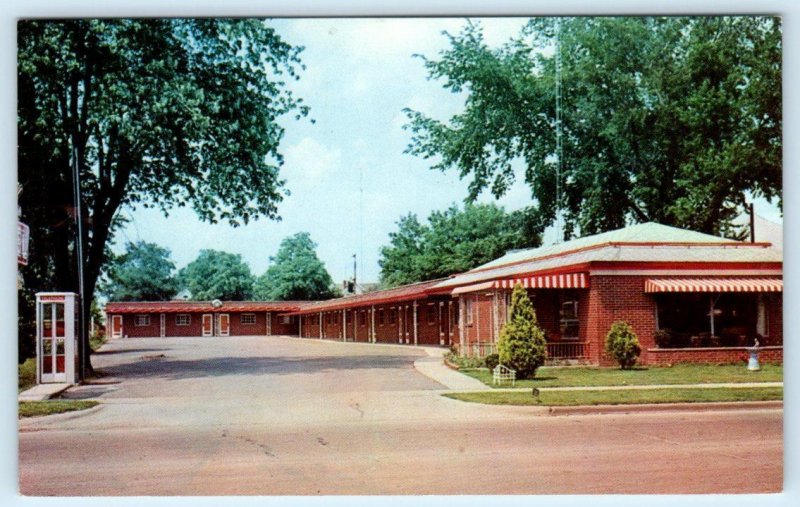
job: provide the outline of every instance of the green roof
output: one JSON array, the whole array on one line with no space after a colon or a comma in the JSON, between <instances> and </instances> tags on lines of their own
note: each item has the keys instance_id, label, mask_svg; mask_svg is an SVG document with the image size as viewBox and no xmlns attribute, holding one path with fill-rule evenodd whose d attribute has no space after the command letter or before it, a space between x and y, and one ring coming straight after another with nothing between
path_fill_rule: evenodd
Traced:
<instances>
[{"instance_id":1,"label":"green roof","mask_svg":"<svg viewBox=\"0 0 800 507\"><path fill-rule=\"evenodd\" d=\"M575 239L558 244L510 252L502 257L481 266L480 268L492 267L531 259L560 254L571 251L609 243L664 243L668 244L691 243L707 243L711 244L728 243L735 244L740 242L707 234L651 222L629 226L624 228Z\"/></svg>"}]
</instances>

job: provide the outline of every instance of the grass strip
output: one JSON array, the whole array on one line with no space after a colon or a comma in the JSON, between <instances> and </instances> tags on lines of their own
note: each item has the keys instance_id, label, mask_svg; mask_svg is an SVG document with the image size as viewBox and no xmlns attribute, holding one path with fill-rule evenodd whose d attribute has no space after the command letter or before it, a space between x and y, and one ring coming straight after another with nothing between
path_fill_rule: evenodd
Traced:
<instances>
[{"instance_id":1,"label":"grass strip","mask_svg":"<svg viewBox=\"0 0 800 507\"><path fill-rule=\"evenodd\" d=\"M783 399L783 388L777 387L757 388L714 388L710 389L694 388L679 388L620 390L611 391L599 390L571 391L540 391L539 397L534 397L530 391L500 392L448 393L443 395L449 398L470 402L497 405L571 406L637 404L705 402L775 401Z\"/></svg>"},{"instance_id":2,"label":"grass strip","mask_svg":"<svg viewBox=\"0 0 800 507\"><path fill-rule=\"evenodd\" d=\"M98 405L100 402L88 400L54 400L50 401L39 401L19 402L19 418L24 418L48 415L88 409Z\"/></svg>"},{"instance_id":3,"label":"grass strip","mask_svg":"<svg viewBox=\"0 0 800 507\"><path fill-rule=\"evenodd\" d=\"M745 365L716 365L678 364L670 367L638 367L628 370L622 370L617 367L583 367L579 366L559 367L542 367L537 370L535 379L517 381L515 387L546 387L650 385L668 385L718 383L779 382L783 381L783 365L762 364L762 370L753 372L747 370ZM491 387L507 387L492 385L492 374L486 370L459 370L464 374L477 379Z\"/></svg>"}]
</instances>

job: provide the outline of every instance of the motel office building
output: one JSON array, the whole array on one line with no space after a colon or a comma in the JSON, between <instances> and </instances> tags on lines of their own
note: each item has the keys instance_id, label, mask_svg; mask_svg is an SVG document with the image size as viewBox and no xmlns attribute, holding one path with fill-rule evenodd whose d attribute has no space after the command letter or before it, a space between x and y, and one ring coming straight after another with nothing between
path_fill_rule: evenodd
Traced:
<instances>
[{"instance_id":1,"label":"motel office building","mask_svg":"<svg viewBox=\"0 0 800 507\"><path fill-rule=\"evenodd\" d=\"M110 333L114 335L114 315L123 327L115 336L224 336L232 334L286 334L315 339L453 347L463 355L482 356L493 352L507 318L511 292L517 283L526 288L546 337L548 361L605 365L612 364L603 351L605 335L614 321L624 320L631 324L642 346L641 364L673 364L678 362L737 363L758 338L763 361L782 362L782 253L767 243L746 243L651 223L646 223L545 247L512 252L492 262L452 277L326 301L298 303L223 303L216 309L208 303L182 303L198 310L199 327L167 324L178 317L181 303L109 303L107 310ZM255 313L256 324L242 324L242 320L245 313ZM141 330L128 332L138 319ZM173 316L162 317L168 307ZM219 331L228 326L227 334Z\"/></svg>"}]
</instances>

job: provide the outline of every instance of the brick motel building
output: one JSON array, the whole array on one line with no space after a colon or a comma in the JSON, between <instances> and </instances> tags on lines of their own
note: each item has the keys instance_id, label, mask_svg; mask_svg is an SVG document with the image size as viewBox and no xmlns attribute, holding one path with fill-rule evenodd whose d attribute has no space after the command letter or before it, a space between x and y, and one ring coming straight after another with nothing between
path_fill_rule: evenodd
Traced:
<instances>
[{"instance_id":1,"label":"brick motel building","mask_svg":"<svg viewBox=\"0 0 800 507\"><path fill-rule=\"evenodd\" d=\"M326 301L310 302L217 302L109 303L106 307L108 332L111 337L269 335L290 335L313 339L453 347L463 355L482 356L496 351L498 337L507 318L511 292L517 283L526 288L546 337L549 363L613 364L603 353L604 339L613 321L624 320L631 324L643 348L639 364L662 365L682 362L729 363L739 362L758 338L762 362L782 362L782 252L768 243L740 242L652 223L644 223L551 246L516 251L467 272L446 278Z\"/></svg>"}]
</instances>

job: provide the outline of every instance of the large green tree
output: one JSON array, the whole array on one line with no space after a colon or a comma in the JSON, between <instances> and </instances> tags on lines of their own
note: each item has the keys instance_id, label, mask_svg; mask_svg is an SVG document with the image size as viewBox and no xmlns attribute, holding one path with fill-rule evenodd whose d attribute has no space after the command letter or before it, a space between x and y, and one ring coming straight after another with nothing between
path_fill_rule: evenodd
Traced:
<instances>
[{"instance_id":1,"label":"large green tree","mask_svg":"<svg viewBox=\"0 0 800 507\"><path fill-rule=\"evenodd\" d=\"M167 213L172 206L191 206L201 219L212 223L225 219L234 226L261 217L275 218L284 190L279 174L282 158L278 150L284 131L278 119L287 114L306 116L307 108L289 92L284 80L298 78L300 49L285 42L266 21L251 19L77 19L69 20L25 20L18 22L18 155L22 218L31 228L30 265L22 270L25 291L77 290L76 267L79 261L84 266L86 299L92 298L99 274L109 255L107 246L120 222L121 207L156 207ZM84 246L82 259L76 258L72 167L79 171ZM22 305L20 313L32 319L32 305Z\"/></svg>"},{"instance_id":2,"label":"large green tree","mask_svg":"<svg viewBox=\"0 0 800 507\"><path fill-rule=\"evenodd\" d=\"M391 243L381 249L379 264L381 268L381 283L385 286L393 286L443 277L468 270L499 257L511 249L540 245L540 237L525 228L524 213L506 213L502 208L492 204L468 204L462 209L454 205L444 211L433 211L425 224L420 223L414 213L403 217L397 222L398 230L389 234Z\"/></svg>"},{"instance_id":3,"label":"large green tree","mask_svg":"<svg viewBox=\"0 0 800 507\"><path fill-rule=\"evenodd\" d=\"M306 300L320 300L332 298L337 295L333 289L333 280L316 253L316 245L307 232L300 232L283 240L276 255L270 258L271 264L265 273L257 281L255 287L255 294L258 299L277 301L293 300L297 301Z\"/></svg>"},{"instance_id":4,"label":"large green tree","mask_svg":"<svg viewBox=\"0 0 800 507\"><path fill-rule=\"evenodd\" d=\"M105 282L100 281L100 290L110 301L157 301L168 300L178 292L178 282L175 276L175 263L170 259L171 251L156 244L142 241L134 243L128 243L124 254L114 258L109 262L106 271Z\"/></svg>"},{"instance_id":5,"label":"large green tree","mask_svg":"<svg viewBox=\"0 0 800 507\"><path fill-rule=\"evenodd\" d=\"M241 301L251 299L253 295L254 278L248 265L242 260L241 255L210 249L205 249L200 251L197 258L180 271L178 277L182 287L188 289L195 300L214 300Z\"/></svg>"},{"instance_id":6,"label":"large green tree","mask_svg":"<svg viewBox=\"0 0 800 507\"><path fill-rule=\"evenodd\" d=\"M742 212L748 195L781 199L781 63L782 51L780 19L771 17L647 17L603 18L533 18L520 35L497 49L486 45L480 25L469 23L458 35L448 35L451 45L435 59L424 59L430 78L443 80L445 89L465 95L465 109L445 122L428 117L424 112L407 110L413 138L407 152L434 160L433 169L459 171L462 178L470 178L469 199L474 199L485 189L500 197L521 176L532 190L531 222L543 225L554 222L557 204L564 214L566 236L601 232L634 222L653 221L711 233L727 233L732 218ZM557 158L556 57L561 58L561 117L563 158Z\"/></svg>"}]
</instances>

